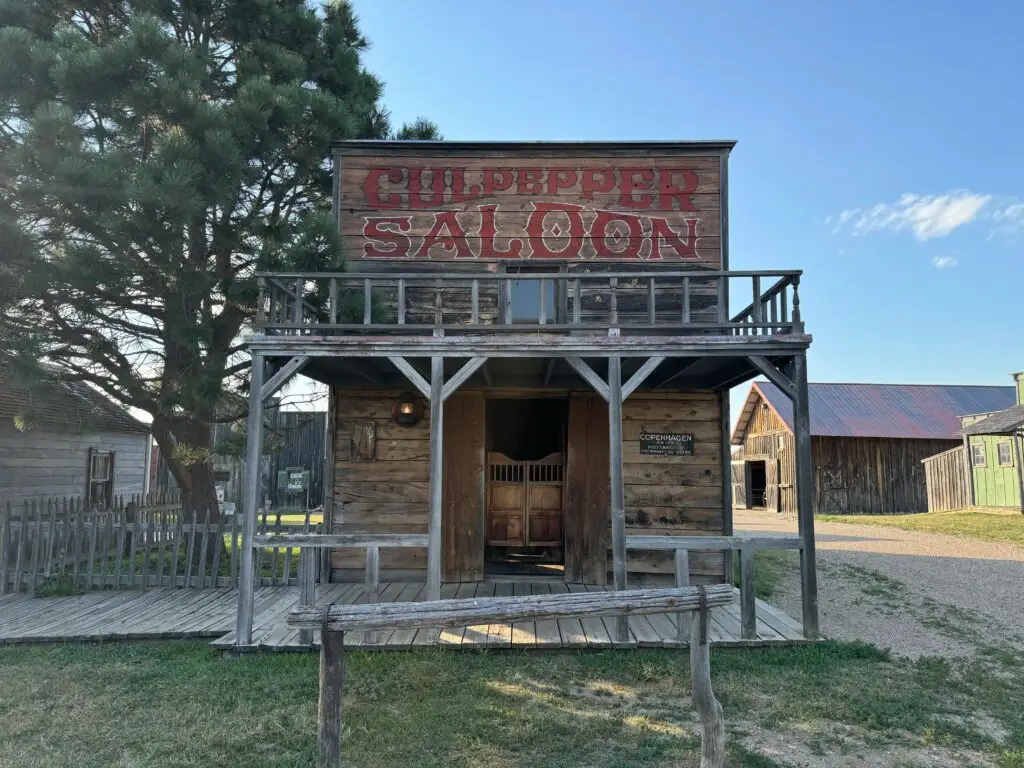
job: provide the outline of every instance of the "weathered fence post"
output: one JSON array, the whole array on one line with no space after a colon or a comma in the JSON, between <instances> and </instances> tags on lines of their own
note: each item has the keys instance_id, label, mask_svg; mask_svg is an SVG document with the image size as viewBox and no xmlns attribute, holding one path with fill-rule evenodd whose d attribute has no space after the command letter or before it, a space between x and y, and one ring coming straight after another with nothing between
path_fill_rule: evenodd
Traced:
<instances>
[{"instance_id":1,"label":"weathered fence post","mask_svg":"<svg viewBox=\"0 0 1024 768\"><path fill-rule=\"evenodd\" d=\"M710 651L708 639L708 629L709 613L704 588L700 586L701 607L696 621L692 622L690 645L690 654L693 702L702 726L701 751L700 768L723 768L725 756L725 728L722 708L715 696L711 685L710 670Z\"/></svg>"},{"instance_id":2,"label":"weathered fence post","mask_svg":"<svg viewBox=\"0 0 1024 768\"><path fill-rule=\"evenodd\" d=\"M742 548L740 552L740 594L741 616L741 635L743 639L751 640L757 638L756 625L756 616L754 582L754 559L755 553L752 548Z\"/></svg>"},{"instance_id":3,"label":"weathered fence post","mask_svg":"<svg viewBox=\"0 0 1024 768\"><path fill-rule=\"evenodd\" d=\"M316 567L319 556L319 551L308 547L301 547L299 557L299 607L304 608L312 608L315 604L316 574ZM300 642L304 644L312 644L313 634L312 629L300 629L299 634Z\"/></svg>"},{"instance_id":4,"label":"weathered fence post","mask_svg":"<svg viewBox=\"0 0 1024 768\"><path fill-rule=\"evenodd\" d=\"M317 768L341 768L342 702L344 675L344 632L329 631L328 620L331 606L327 605L324 611L321 632L321 643L319 677L318 730Z\"/></svg>"},{"instance_id":5,"label":"weathered fence post","mask_svg":"<svg viewBox=\"0 0 1024 768\"><path fill-rule=\"evenodd\" d=\"M676 549L674 553L675 575L675 585L678 587L684 587L689 586L689 574L688 551L685 549ZM688 638L690 630L690 619L689 612L681 612L676 615L677 631L677 639L680 645L684 644Z\"/></svg>"}]
</instances>

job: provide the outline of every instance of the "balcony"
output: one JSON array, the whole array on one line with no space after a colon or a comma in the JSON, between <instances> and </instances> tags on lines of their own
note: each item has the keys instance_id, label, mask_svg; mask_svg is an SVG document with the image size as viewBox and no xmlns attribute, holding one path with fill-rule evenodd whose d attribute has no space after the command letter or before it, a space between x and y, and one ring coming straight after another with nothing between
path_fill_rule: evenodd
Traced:
<instances>
[{"instance_id":1,"label":"balcony","mask_svg":"<svg viewBox=\"0 0 1024 768\"><path fill-rule=\"evenodd\" d=\"M321 273L279 272L258 274L260 290L255 330L264 337L423 336L533 335L778 337L804 334L799 295L800 270L775 271L694 271L540 272L497 273L485 272ZM730 314L729 306L749 302L738 312Z\"/></svg>"}]
</instances>

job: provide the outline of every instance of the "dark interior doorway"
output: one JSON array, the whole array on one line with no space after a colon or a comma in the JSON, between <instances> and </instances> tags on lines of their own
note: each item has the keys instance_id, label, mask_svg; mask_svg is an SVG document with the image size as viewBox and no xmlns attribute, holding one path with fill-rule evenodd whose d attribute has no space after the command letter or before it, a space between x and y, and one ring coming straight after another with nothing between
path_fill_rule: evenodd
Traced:
<instances>
[{"instance_id":1,"label":"dark interior doorway","mask_svg":"<svg viewBox=\"0 0 1024 768\"><path fill-rule=\"evenodd\" d=\"M489 399L486 408L486 534L485 570L488 575L561 575L564 560L563 529L565 501L565 470L568 406L567 399L548 398L544 399Z\"/></svg>"},{"instance_id":2,"label":"dark interior doorway","mask_svg":"<svg viewBox=\"0 0 1024 768\"><path fill-rule=\"evenodd\" d=\"M747 487L748 498L747 500L749 508L765 508L766 504L767 476L765 460L747 461Z\"/></svg>"}]
</instances>

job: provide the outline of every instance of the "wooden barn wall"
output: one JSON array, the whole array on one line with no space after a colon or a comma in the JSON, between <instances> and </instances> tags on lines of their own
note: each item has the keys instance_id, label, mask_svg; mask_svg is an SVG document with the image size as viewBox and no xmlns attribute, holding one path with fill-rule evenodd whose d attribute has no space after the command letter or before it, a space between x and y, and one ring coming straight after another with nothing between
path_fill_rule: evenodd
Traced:
<instances>
[{"instance_id":1,"label":"wooden barn wall","mask_svg":"<svg viewBox=\"0 0 1024 768\"><path fill-rule=\"evenodd\" d=\"M680 535L721 534L723 524L719 402L713 392L639 392L632 394L623 407L624 471L627 535ZM391 422L391 406L399 390L335 390L333 533L423 533L427 532L429 431L428 414L414 427L400 427ZM567 504L575 504L573 486L591 489L580 499L589 514L599 515L607 547L611 539L607 497L600 499L592 490L607 486L607 453L585 454L582 464L570 432ZM640 435L644 431L693 433L694 456L652 456L640 454ZM426 550L382 550L381 567L396 574L425 570ZM673 573L671 558L660 553L630 553L627 565L632 578ZM692 553L691 573L696 583L723 579L723 558L719 553ZM459 498L479 498L479 488L469 477L459 482L445 471L445 515L449 515L451 488L459 487ZM333 550L331 569L363 569L364 553L354 550ZM465 553L447 570L450 577L458 570L475 578L476 555ZM587 429L607 431L606 411L596 404ZM373 461L365 460L364 436L370 430L374 432ZM462 421L474 424L480 409L466 405ZM448 445L453 437L446 417L446 460L455 453ZM462 439L459 450L476 455L474 444ZM591 393L566 393L566 397L594 399ZM476 533L470 534L464 546L476 548ZM568 537L574 524L567 510L566 525ZM485 393L468 391L457 395L473 398ZM586 436L585 445L601 443ZM450 525L443 521L443 529L451 535Z\"/></svg>"},{"instance_id":2,"label":"wooden barn wall","mask_svg":"<svg viewBox=\"0 0 1024 768\"><path fill-rule=\"evenodd\" d=\"M925 475L927 498L927 512L937 512L959 510L968 506L968 493L965 480L964 463L964 451L962 445L928 458L922 462Z\"/></svg>"},{"instance_id":3,"label":"wooden barn wall","mask_svg":"<svg viewBox=\"0 0 1024 768\"><path fill-rule=\"evenodd\" d=\"M812 461L814 469L814 509L816 514L896 514L922 512L927 509L927 493L922 460L955 447L958 441L908 439L827 437L813 437L812 442Z\"/></svg>"},{"instance_id":4,"label":"wooden barn wall","mask_svg":"<svg viewBox=\"0 0 1024 768\"><path fill-rule=\"evenodd\" d=\"M787 426L769 406L761 400L755 408L748 425L743 444L743 459L748 460L768 459L779 461L779 513L796 513L795 454L794 436Z\"/></svg>"}]
</instances>

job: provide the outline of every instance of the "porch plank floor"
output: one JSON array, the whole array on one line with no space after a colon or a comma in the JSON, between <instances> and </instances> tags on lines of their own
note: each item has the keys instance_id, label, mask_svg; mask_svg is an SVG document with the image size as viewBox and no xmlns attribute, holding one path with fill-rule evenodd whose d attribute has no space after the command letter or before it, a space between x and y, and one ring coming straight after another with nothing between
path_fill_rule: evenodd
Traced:
<instances>
[{"instance_id":1,"label":"porch plank floor","mask_svg":"<svg viewBox=\"0 0 1024 768\"><path fill-rule=\"evenodd\" d=\"M100 591L72 597L39 598L23 594L0 597L0 644L91 641L212 638L217 649L233 650L237 589L176 589L162 588L146 590ZM484 625L444 630L437 638L427 630L380 631L372 635L356 633L346 639L346 645L359 648L397 650L434 645L464 649L495 648L542 649L633 647L678 647L674 614L629 618L630 640L623 646L613 641L615 617ZM713 610L709 628L713 645L741 647L806 643L798 621L771 604L757 600L757 639L748 640L741 638L738 591L732 604ZM299 632L285 625L286 614L298 603L298 587L270 586L256 589L253 642L245 651L307 651L319 647L319 633L314 631L312 645L300 643ZM549 581L525 582L500 581L443 585L442 597L459 598L601 590L605 588ZM317 604L364 602L363 584L338 583L317 586ZM409 582L381 583L381 602L414 602L424 598L425 584Z\"/></svg>"}]
</instances>

